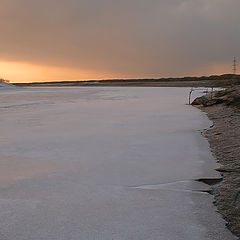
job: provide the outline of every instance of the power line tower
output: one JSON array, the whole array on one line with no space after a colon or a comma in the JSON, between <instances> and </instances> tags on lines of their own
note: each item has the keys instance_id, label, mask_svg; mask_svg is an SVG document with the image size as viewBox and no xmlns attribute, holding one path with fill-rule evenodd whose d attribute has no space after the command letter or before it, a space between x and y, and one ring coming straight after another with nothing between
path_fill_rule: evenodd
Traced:
<instances>
[{"instance_id":1,"label":"power line tower","mask_svg":"<svg viewBox=\"0 0 240 240\"><path fill-rule=\"evenodd\" d=\"M233 60L233 66L232 64L233 70L233 74L236 75L237 71L237 64L236 57L234 57Z\"/></svg>"}]
</instances>

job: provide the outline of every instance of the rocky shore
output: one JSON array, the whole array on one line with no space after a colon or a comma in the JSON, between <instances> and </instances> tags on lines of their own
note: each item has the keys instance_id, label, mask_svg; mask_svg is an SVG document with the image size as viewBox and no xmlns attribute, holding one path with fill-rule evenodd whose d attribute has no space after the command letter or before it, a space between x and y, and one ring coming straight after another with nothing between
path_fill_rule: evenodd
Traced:
<instances>
[{"instance_id":1,"label":"rocky shore","mask_svg":"<svg viewBox=\"0 0 240 240\"><path fill-rule=\"evenodd\" d=\"M235 86L222 91L217 92L212 95L211 94L195 99L192 105L197 105L202 110L207 113L209 119L213 121L213 126L204 133L209 142L213 153L217 160L222 166L216 170L222 174L222 180L220 183L213 186L213 193L215 197L215 203L217 206L219 211L227 222L227 226L234 234L240 238L240 87Z\"/></svg>"}]
</instances>

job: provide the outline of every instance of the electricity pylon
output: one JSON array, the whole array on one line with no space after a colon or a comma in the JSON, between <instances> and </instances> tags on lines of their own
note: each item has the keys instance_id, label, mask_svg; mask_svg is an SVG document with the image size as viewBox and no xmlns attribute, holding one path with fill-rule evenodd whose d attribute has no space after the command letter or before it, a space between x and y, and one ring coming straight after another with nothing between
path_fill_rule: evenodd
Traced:
<instances>
[{"instance_id":1,"label":"electricity pylon","mask_svg":"<svg viewBox=\"0 0 240 240\"><path fill-rule=\"evenodd\" d=\"M233 67L232 65L233 69L233 74L236 75L237 71L237 64L236 57L234 57L233 62Z\"/></svg>"}]
</instances>

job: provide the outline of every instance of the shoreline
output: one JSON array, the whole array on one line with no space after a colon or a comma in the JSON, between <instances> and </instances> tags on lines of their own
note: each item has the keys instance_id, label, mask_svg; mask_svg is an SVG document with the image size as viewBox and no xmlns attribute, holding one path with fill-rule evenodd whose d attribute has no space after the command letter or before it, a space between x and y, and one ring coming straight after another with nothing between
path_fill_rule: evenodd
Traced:
<instances>
[{"instance_id":1,"label":"shoreline","mask_svg":"<svg viewBox=\"0 0 240 240\"><path fill-rule=\"evenodd\" d=\"M38 82L22 83L12 83L17 86L28 87L48 87L52 86L59 87L75 86L88 87L94 86L95 87L138 87L222 87L231 86L231 84L240 84L240 75L225 74L223 75L217 75L197 77L176 77L153 79L149 78L143 79L115 79L97 80L67 81Z\"/></svg>"},{"instance_id":2,"label":"shoreline","mask_svg":"<svg viewBox=\"0 0 240 240\"><path fill-rule=\"evenodd\" d=\"M214 124L208 129L204 131L204 137L206 137L210 145L213 154L219 164L221 165L216 171L220 172L222 178L221 182L213 186L214 203L219 211L227 222L226 226L231 231L240 239L240 123L240 110L236 108L222 104L216 104L218 105L207 106L198 106L199 109L206 113L208 117Z\"/></svg>"}]
</instances>

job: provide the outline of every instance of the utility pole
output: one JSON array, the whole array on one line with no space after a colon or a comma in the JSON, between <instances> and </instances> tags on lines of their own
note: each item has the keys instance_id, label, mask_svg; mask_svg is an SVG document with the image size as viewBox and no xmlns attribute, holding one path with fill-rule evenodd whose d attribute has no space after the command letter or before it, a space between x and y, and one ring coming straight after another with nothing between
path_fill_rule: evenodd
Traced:
<instances>
[{"instance_id":1,"label":"utility pole","mask_svg":"<svg viewBox=\"0 0 240 240\"><path fill-rule=\"evenodd\" d=\"M234 57L233 62L233 66L232 64L233 70L233 74L236 75L237 71L237 64L236 57Z\"/></svg>"}]
</instances>

